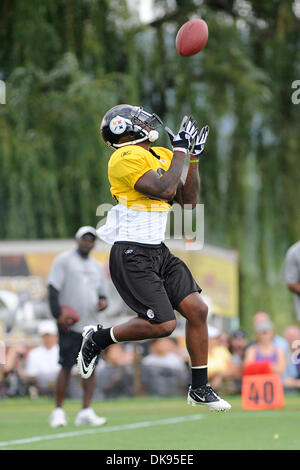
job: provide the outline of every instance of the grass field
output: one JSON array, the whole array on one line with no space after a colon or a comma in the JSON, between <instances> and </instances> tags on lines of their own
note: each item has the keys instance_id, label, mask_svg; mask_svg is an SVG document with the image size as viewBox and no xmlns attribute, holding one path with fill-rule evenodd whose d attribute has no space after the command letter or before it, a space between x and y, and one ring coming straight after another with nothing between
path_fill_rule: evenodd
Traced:
<instances>
[{"instance_id":1,"label":"grass field","mask_svg":"<svg viewBox=\"0 0 300 470\"><path fill-rule=\"evenodd\" d=\"M266 450L298 450L300 446L299 424L300 420L300 395L294 395L286 398L285 408L278 410L242 411L240 397L229 397L233 407L229 413L212 413L201 407L188 406L184 398L151 398L147 397L128 399L109 400L102 402L94 402L94 409L100 415L107 417L107 423L100 427L76 427L73 420L80 408L80 402L76 400L66 400L65 407L68 418L68 424L65 428L51 429L48 423L48 418L53 408L52 400L40 398L34 401L26 398L0 400L0 450L7 450L150 450Z\"/></svg>"}]
</instances>

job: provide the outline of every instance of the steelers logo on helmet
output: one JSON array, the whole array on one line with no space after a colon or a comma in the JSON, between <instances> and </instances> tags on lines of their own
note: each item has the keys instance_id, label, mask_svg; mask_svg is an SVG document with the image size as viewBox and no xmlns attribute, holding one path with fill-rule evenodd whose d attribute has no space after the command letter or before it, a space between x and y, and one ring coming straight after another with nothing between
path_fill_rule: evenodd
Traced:
<instances>
[{"instance_id":1,"label":"steelers logo on helmet","mask_svg":"<svg viewBox=\"0 0 300 470\"><path fill-rule=\"evenodd\" d=\"M126 121L123 117L119 116L115 116L110 122L109 127L112 133L117 134L121 134L125 132L127 125Z\"/></svg>"}]
</instances>

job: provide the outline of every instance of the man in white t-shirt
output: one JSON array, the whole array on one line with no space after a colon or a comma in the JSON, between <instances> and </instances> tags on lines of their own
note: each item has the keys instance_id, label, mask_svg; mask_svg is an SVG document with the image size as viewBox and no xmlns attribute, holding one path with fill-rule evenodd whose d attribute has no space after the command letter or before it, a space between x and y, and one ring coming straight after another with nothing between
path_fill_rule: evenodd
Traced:
<instances>
[{"instance_id":1,"label":"man in white t-shirt","mask_svg":"<svg viewBox=\"0 0 300 470\"><path fill-rule=\"evenodd\" d=\"M59 352L57 330L56 324L51 320L44 320L39 324L38 332L41 337L42 341L41 345L30 350L27 357L24 370L27 381L35 384L39 392L46 393L53 390L61 366L58 364Z\"/></svg>"}]
</instances>

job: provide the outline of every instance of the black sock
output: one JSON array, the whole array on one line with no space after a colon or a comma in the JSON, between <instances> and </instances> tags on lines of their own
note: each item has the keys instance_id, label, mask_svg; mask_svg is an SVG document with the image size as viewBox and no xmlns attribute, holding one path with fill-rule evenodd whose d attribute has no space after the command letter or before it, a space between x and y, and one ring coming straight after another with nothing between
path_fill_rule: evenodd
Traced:
<instances>
[{"instance_id":1,"label":"black sock","mask_svg":"<svg viewBox=\"0 0 300 470\"><path fill-rule=\"evenodd\" d=\"M114 343L114 342L110 334L110 332L111 328L101 328L94 332L92 336L93 341L102 349L104 349L110 345Z\"/></svg>"},{"instance_id":2,"label":"black sock","mask_svg":"<svg viewBox=\"0 0 300 470\"><path fill-rule=\"evenodd\" d=\"M192 368L192 389L195 389L201 386L206 385L208 381L207 370L207 366L202 367L204 368Z\"/></svg>"}]
</instances>

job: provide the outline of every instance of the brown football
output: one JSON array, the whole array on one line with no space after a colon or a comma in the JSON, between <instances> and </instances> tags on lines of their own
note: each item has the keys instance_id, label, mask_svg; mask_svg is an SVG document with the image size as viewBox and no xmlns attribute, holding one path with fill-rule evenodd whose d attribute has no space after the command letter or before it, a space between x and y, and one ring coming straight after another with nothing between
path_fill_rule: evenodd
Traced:
<instances>
[{"instance_id":1,"label":"brown football","mask_svg":"<svg viewBox=\"0 0 300 470\"><path fill-rule=\"evenodd\" d=\"M183 56L191 56L201 51L205 46L207 42L208 38L208 27L205 21L201 19L192 19L183 24L179 30L176 37L176 49L179 54Z\"/></svg>"},{"instance_id":2,"label":"brown football","mask_svg":"<svg viewBox=\"0 0 300 470\"><path fill-rule=\"evenodd\" d=\"M61 306L61 309L63 313L67 315L68 319L68 323L71 325L78 322L80 318L79 315L76 310L69 306L68 306L64 305L66 306Z\"/></svg>"}]
</instances>

